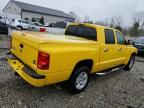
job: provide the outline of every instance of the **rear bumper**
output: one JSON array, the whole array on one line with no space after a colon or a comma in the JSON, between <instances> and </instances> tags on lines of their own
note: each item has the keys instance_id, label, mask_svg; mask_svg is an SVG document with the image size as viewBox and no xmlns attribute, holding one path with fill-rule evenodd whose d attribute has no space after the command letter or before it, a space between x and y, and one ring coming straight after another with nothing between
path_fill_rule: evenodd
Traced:
<instances>
[{"instance_id":1,"label":"rear bumper","mask_svg":"<svg viewBox=\"0 0 144 108\"><path fill-rule=\"evenodd\" d=\"M7 54L8 61L11 66L15 71L17 73L26 81L30 84L36 87L40 87L45 85L45 76L43 75L38 74L27 66L25 65L13 55L11 54Z\"/></svg>"}]
</instances>

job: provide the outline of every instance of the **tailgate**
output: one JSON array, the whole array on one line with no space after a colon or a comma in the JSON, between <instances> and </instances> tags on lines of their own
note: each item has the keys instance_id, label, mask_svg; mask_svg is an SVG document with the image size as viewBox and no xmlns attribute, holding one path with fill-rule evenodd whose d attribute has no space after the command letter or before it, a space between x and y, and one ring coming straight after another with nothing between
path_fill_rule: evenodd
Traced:
<instances>
[{"instance_id":1,"label":"tailgate","mask_svg":"<svg viewBox=\"0 0 144 108\"><path fill-rule=\"evenodd\" d=\"M29 66L33 69L36 70L37 66L37 62L38 52L39 44L37 43L32 42L32 41L27 39L27 38L24 37L19 35L20 34L13 34L12 39L12 47L11 52L17 57L25 64Z\"/></svg>"}]
</instances>

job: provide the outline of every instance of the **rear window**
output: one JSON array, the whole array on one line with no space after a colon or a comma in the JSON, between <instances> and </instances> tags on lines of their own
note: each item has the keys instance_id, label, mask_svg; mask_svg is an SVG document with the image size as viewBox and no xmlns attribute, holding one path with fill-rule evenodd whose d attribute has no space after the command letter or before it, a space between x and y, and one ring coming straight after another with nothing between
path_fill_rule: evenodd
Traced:
<instances>
[{"instance_id":1,"label":"rear window","mask_svg":"<svg viewBox=\"0 0 144 108\"><path fill-rule=\"evenodd\" d=\"M84 26L71 25L70 27L69 25L65 33L66 35L70 35L78 37L87 38L85 39L93 40L97 41L97 33L95 28Z\"/></svg>"}]
</instances>

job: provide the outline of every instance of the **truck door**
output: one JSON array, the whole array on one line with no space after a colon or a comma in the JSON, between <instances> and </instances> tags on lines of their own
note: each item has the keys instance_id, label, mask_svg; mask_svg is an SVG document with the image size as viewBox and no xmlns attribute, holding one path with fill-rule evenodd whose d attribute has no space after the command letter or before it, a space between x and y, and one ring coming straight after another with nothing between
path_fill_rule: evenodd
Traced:
<instances>
[{"instance_id":1,"label":"truck door","mask_svg":"<svg viewBox=\"0 0 144 108\"><path fill-rule=\"evenodd\" d=\"M117 53L118 59L119 64L124 64L126 60L126 52L125 54L126 50L126 39L125 39L123 34L121 32L117 31L115 31L117 39L117 51L118 55Z\"/></svg>"},{"instance_id":2,"label":"truck door","mask_svg":"<svg viewBox=\"0 0 144 108\"><path fill-rule=\"evenodd\" d=\"M117 58L117 51L116 44L117 46L116 41L116 37L114 33L113 29L105 29L104 32L104 43L101 44L100 55L100 71L114 67L118 65Z\"/></svg>"}]
</instances>

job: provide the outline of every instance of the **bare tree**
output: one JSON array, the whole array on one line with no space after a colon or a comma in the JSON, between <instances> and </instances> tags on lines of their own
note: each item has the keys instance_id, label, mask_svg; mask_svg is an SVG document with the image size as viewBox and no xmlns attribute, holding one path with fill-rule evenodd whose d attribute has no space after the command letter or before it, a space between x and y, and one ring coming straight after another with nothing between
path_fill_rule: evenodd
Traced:
<instances>
[{"instance_id":1,"label":"bare tree","mask_svg":"<svg viewBox=\"0 0 144 108\"><path fill-rule=\"evenodd\" d=\"M87 23L91 21L90 17L88 15L84 17L84 22Z\"/></svg>"},{"instance_id":2,"label":"bare tree","mask_svg":"<svg viewBox=\"0 0 144 108\"><path fill-rule=\"evenodd\" d=\"M144 26L144 11L139 11L137 12L133 15L133 22L134 20L133 27L134 31L137 31L138 32L134 34L140 35L143 30ZM138 30L136 30L136 29L137 29Z\"/></svg>"},{"instance_id":3,"label":"bare tree","mask_svg":"<svg viewBox=\"0 0 144 108\"><path fill-rule=\"evenodd\" d=\"M120 16L116 16L115 19L116 26L122 26L123 20L122 22L122 17Z\"/></svg>"},{"instance_id":4,"label":"bare tree","mask_svg":"<svg viewBox=\"0 0 144 108\"><path fill-rule=\"evenodd\" d=\"M73 17L75 20L75 22L81 22L81 18L74 12L72 11L68 13L70 14L69 15Z\"/></svg>"},{"instance_id":5,"label":"bare tree","mask_svg":"<svg viewBox=\"0 0 144 108\"><path fill-rule=\"evenodd\" d=\"M78 17L76 13L72 11L70 13L69 11L69 15L76 19Z\"/></svg>"},{"instance_id":6,"label":"bare tree","mask_svg":"<svg viewBox=\"0 0 144 108\"><path fill-rule=\"evenodd\" d=\"M115 24L114 19L114 17L112 17L110 23L110 27L112 27L113 28Z\"/></svg>"},{"instance_id":7,"label":"bare tree","mask_svg":"<svg viewBox=\"0 0 144 108\"><path fill-rule=\"evenodd\" d=\"M113 18L112 16L110 23L110 27L119 27L117 26L121 27L122 23L122 17L120 16L114 16Z\"/></svg>"},{"instance_id":8,"label":"bare tree","mask_svg":"<svg viewBox=\"0 0 144 108\"><path fill-rule=\"evenodd\" d=\"M107 20L102 21L100 20L101 21L97 21L93 24L95 24L103 26L108 26L108 24Z\"/></svg>"},{"instance_id":9,"label":"bare tree","mask_svg":"<svg viewBox=\"0 0 144 108\"><path fill-rule=\"evenodd\" d=\"M104 21L98 21L93 24L95 24L105 26L105 25Z\"/></svg>"},{"instance_id":10,"label":"bare tree","mask_svg":"<svg viewBox=\"0 0 144 108\"><path fill-rule=\"evenodd\" d=\"M136 22L140 24L143 19L143 16L144 12L143 11L139 11L135 13L134 12L133 18L134 22Z\"/></svg>"},{"instance_id":11,"label":"bare tree","mask_svg":"<svg viewBox=\"0 0 144 108\"><path fill-rule=\"evenodd\" d=\"M122 31L122 21L123 23L122 18L121 16L115 16L111 18L109 26L113 28L115 28L121 31Z\"/></svg>"},{"instance_id":12,"label":"bare tree","mask_svg":"<svg viewBox=\"0 0 144 108\"><path fill-rule=\"evenodd\" d=\"M107 19L104 19L104 26L109 26L109 18L105 18Z\"/></svg>"}]
</instances>

